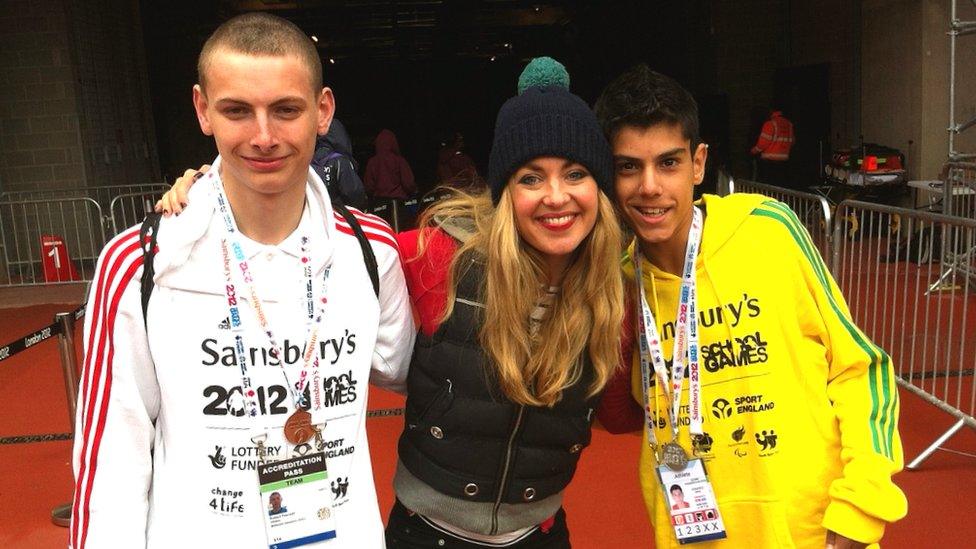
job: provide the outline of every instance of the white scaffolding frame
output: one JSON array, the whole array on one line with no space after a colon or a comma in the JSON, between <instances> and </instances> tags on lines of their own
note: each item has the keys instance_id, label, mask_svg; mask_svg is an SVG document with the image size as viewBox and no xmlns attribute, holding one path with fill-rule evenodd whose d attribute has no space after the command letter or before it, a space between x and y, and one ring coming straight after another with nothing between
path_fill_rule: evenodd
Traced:
<instances>
[{"instance_id":1,"label":"white scaffolding frame","mask_svg":"<svg viewBox=\"0 0 976 549\"><path fill-rule=\"evenodd\" d=\"M951 0L950 28L947 33L949 37L949 110L948 141L948 168L944 185L944 196L943 211L950 213L954 211L952 205L955 184L972 184L957 175L956 170L971 169L976 158L976 153L969 153L956 150L956 136L976 125L976 115L967 121L959 122L956 118L956 103L957 41L963 36L976 33L976 21L959 20L958 6L959 0ZM976 420L973 416L951 408L934 397L929 400L960 419L907 465L908 470L917 469L929 457L965 425L976 428ZM930 293L946 280L957 274L969 278L974 274L968 267L971 262L971 254L976 253L976 248L971 247L964 252L947 257L949 264L935 284L931 285L926 293ZM976 0L969 1L976 7Z\"/></svg>"}]
</instances>

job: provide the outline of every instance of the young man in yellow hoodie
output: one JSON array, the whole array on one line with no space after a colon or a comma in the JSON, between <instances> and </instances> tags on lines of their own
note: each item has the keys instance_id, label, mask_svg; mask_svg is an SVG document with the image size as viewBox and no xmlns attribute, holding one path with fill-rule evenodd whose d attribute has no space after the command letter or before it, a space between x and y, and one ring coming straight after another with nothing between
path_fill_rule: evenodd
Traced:
<instances>
[{"instance_id":1,"label":"young man in yellow hoodie","mask_svg":"<svg viewBox=\"0 0 976 549\"><path fill-rule=\"evenodd\" d=\"M693 203L693 190L703 179L708 147L699 139L697 106L689 93L673 80L641 65L618 78L605 89L595 109L614 151L617 206L637 237L623 259L636 314L631 368L606 392L601 420L611 431L645 426L639 478L659 549L698 539L698 547L864 547L880 541L886 524L906 515L905 495L890 479L903 466L902 446L897 432L898 396L890 358L853 324L844 299L806 231L789 207L760 195L707 196ZM673 510L660 479L695 476L700 469L708 473L686 497L693 509Z\"/></svg>"}]
</instances>

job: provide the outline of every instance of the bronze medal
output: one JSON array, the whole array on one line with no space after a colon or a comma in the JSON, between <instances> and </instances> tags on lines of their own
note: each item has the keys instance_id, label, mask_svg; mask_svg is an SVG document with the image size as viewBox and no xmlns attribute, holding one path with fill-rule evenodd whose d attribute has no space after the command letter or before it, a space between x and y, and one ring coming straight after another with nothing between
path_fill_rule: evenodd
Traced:
<instances>
[{"instance_id":1,"label":"bronze medal","mask_svg":"<svg viewBox=\"0 0 976 549\"><path fill-rule=\"evenodd\" d=\"M315 433L314 429L311 422L311 414L307 411L299 409L294 412L287 420L283 429L285 437L291 443L297 445L303 444L310 440Z\"/></svg>"},{"instance_id":2,"label":"bronze medal","mask_svg":"<svg viewBox=\"0 0 976 549\"><path fill-rule=\"evenodd\" d=\"M688 456L682 447L677 442L670 442L663 445L661 452L661 462L673 471L681 471L688 465Z\"/></svg>"}]
</instances>

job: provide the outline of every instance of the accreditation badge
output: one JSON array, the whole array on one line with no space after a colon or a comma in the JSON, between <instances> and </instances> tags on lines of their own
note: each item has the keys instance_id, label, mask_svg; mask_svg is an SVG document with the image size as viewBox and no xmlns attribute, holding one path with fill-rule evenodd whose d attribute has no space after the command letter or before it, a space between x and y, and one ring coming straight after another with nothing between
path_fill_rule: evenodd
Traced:
<instances>
[{"instance_id":1,"label":"accreditation badge","mask_svg":"<svg viewBox=\"0 0 976 549\"><path fill-rule=\"evenodd\" d=\"M329 503L328 476L324 452L315 452L289 459L259 464L258 471L261 498L265 506L264 517L269 549L284 549L306 545L336 538L336 529L333 509Z\"/></svg>"},{"instance_id":2,"label":"accreditation badge","mask_svg":"<svg viewBox=\"0 0 976 549\"><path fill-rule=\"evenodd\" d=\"M722 539L727 537L712 486L708 480L702 459L689 459L685 468L675 470L665 465L659 465L656 470L664 493L665 500L670 510L671 521L676 537L680 544L687 544Z\"/></svg>"}]
</instances>

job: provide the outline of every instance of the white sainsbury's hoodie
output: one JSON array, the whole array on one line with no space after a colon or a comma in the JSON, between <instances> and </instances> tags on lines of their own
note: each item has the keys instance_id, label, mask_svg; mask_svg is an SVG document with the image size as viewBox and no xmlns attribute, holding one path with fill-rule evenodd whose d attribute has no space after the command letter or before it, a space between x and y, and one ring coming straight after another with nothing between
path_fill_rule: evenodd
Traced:
<instances>
[{"instance_id":1,"label":"white sainsbury's hoodie","mask_svg":"<svg viewBox=\"0 0 976 549\"><path fill-rule=\"evenodd\" d=\"M148 329L144 328L140 297L142 258L137 226L124 232L107 244L100 256L90 295L85 327L85 362L79 398L74 451L76 486L70 547L267 547L262 515L268 511L258 492L254 432L267 432L268 459L290 458L294 449L284 438L280 427L295 408L280 365L269 353L270 346L247 303L241 306L251 376L262 413L257 419L244 417L238 388L242 384L228 324L220 241L226 232L209 179L219 177L219 156L209 174L190 190L190 205L181 216L162 220L159 231L154 294L149 306ZM331 265L325 314L319 337L320 375L310 380L309 391L318 391L323 407L314 413L315 422L327 421L324 432L330 488L337 538L314 546L334 548L383 548L383 528L377 504L365 427L368 383L403 391L415 333L395 239L389 227L377 217L355 212L377 257L381 292L377 300L363 261L360 245L343 219L333 211L325 187L316 174L309 169L306 210L297 231L275 247L240 238L255 278L255 285L282 349L290 380L296 380L306 336L303 281L299 254L300 234L309 235L317 293L323 269Z\"/></svg>"}]
</instances>

